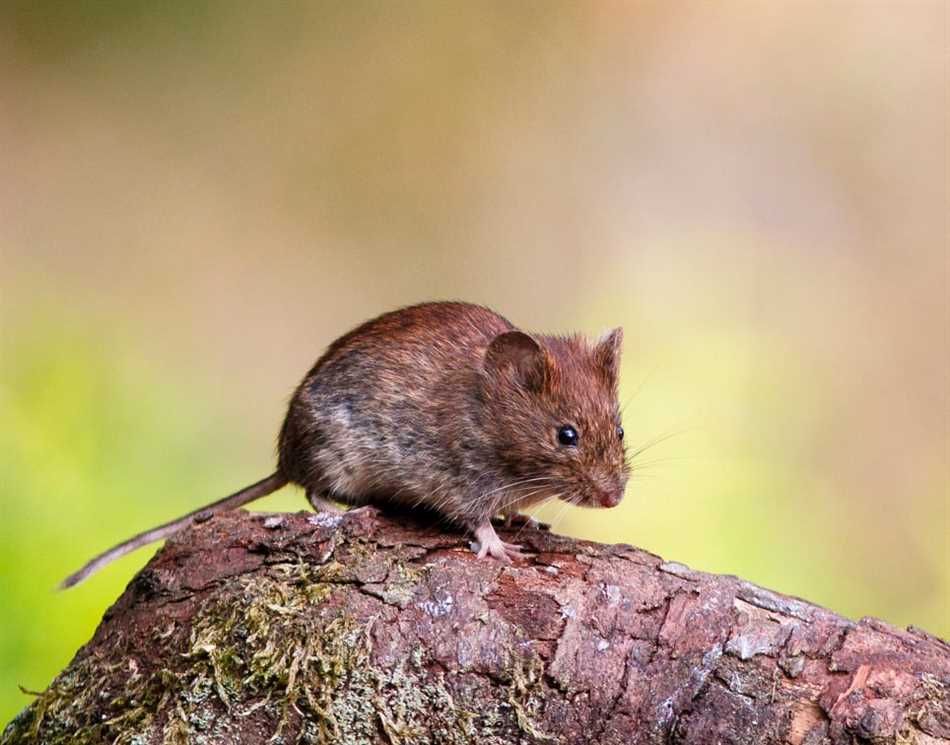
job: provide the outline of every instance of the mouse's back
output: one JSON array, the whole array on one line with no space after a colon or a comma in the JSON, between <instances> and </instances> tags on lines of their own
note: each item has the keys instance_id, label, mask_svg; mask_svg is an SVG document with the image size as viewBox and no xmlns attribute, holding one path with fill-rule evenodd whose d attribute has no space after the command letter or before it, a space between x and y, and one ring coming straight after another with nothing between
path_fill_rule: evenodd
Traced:
<instances>
[{"instance_id":1,"label":"mouse's back","mask_svg":"<svg viewBox=\"0 0 950 745\"><path fill-rule=\"evenodd\" d=\"M279 439L279 469L283 475L311 490L351 504L369 501L373 493L394 495L424 488L413 476L443 472L449 443L442 442L445 416L472 417L472 397L477 396L477 376L485 351L494 337L514 328L505 318L482 306L458 302L423 303L391 312L367 322L334 341L309 372L294 393ZM423 494L406 494L408 501L423 501Z\"/></svg>"}]
</instances>

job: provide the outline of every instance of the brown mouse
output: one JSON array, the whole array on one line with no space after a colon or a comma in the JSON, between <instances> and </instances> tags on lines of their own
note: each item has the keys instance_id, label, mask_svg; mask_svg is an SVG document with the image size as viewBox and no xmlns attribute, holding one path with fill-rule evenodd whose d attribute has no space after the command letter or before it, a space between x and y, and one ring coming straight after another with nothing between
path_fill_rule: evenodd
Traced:
<instances>
[{"instance_id":1,"label":"brown mouse","mask_svg":"<svg viewBox=\"0 0 950 745\"><path fill-rule=\"evenodd\" d=\"M293 482L304 488L309 502L317 511L336 510L335 502L353 506L390 503L431 508L474 535L480 558L488 555L506 562L521 555L518 546L502 542L490 520L501 513L511 517L523 508L555 497L580 506L614 507L623 496L628 474L617 395L618 364L623 331L618 328L596 343L577 335L557 336L524 333L489 308L461 302L433 302L402 308L367 322L333 342L295 390L279 436L277 472L245 489L163 525L133 537L98 556L62 582L61 587L73 586L112 560L214 514L244 505Z\"/></svg>"}]
</instances>

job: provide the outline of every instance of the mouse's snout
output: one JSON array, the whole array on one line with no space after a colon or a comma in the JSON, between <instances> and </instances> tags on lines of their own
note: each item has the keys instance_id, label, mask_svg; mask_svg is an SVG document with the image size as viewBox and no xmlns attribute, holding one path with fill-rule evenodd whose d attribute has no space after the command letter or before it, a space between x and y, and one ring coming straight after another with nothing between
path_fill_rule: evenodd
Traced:
<instances>
[{"instance_id":1,"label":"mouse's snout","mask_svg":"<svg viewBox=\"0 0 950 745\"><path fill-rule=\"evenodd\" d=\"M624 495L626 484L626 479L615 480L611 479L609 480L605 479L594 487L591 501L595 507L610 508L615 507L621 502Z\"/></svg>"},{"instance_id":2,"label":"mouse's snout","mask_svg":"<svg viewBox=\"0 0 950 745\"><path fill-rule=\"evenodd\" d=\"M621 486L601 493L599 501L601 506L605 508L609 508L616 507L622 500L624 493L624 488Z\"/></svg>"}]
</instances>

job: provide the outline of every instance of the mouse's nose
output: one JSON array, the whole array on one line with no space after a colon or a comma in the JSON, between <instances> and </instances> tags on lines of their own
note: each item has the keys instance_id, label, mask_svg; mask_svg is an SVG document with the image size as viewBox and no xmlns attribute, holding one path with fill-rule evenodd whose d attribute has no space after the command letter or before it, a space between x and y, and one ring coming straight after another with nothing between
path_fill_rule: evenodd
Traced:
<instances>
[{"instance_id":1,"label":"mouse's nose","mask_svg":"<svg viewBox=\"0 0 950 745\"><path fill-rule=\"evenodd\" d=\"M622 500L625 491L626 483L626 478L621 475L620 476L604 473L600 479L591 484L592 488L591 503L606 508L616 507Z\"/></svg>"},{"instance_id":2,"label":"mouse's nose","mask_svg":"<svg viewBox=\"0 0 950 745\"><path fill-rule=\"evenodd\" d=\"M623 488L613 489L603 492L601 496L601 505L606 508L611 508L617 506L622 499L624 492Z\"/></svg>"}]
</instances>

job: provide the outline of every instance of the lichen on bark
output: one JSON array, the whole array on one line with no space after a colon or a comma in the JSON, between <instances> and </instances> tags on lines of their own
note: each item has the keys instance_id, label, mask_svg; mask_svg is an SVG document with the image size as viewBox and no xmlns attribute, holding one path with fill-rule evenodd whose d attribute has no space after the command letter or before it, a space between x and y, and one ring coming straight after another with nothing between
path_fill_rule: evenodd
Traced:
<instances>
[{"instance_id":1,"label":"lichen on bark","mask_svg":"<svg viewBox=\"0 0 950 745\"><path fill-rule=\"evenodd\" d=\"M603 546L527 529L519 534L534 556L516 567L475 559L461 536L434 525L363 509L335 519L304 514L263 517L240 513L223 515L176 537L138 574L70 665L4 730L0 743L159 745L236 743L455 744L610 743L883 743L931 745L950 740L950 647L920 630L902 631L870 618L854 623L801 600L779 595L734 578L704 574L627 546Z\"/></svg>"}]
</instances>

